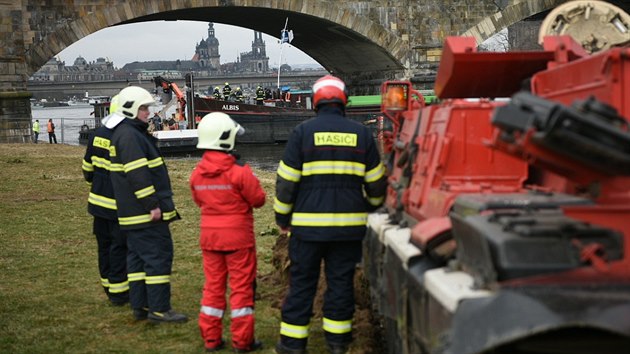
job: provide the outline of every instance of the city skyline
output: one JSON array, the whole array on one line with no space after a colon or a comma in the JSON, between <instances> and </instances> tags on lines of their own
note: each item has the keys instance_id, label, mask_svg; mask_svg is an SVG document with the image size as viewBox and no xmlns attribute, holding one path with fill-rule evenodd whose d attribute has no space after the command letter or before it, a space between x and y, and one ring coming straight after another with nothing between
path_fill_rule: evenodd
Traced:
<instances>
[{"instance_id":1,"label":"city skyline","mask_svg":"<svg viewBox=\"0 0 630 354\"><path fill-rule=\"evenodd\" d=\"M77 57L81 56L90 63L100 57L113 61L114 67L121 68L126 64L134 62L159 61L190 60L194 54L195 46L203 39L207 39L208 22L192 21L153 21L147 22L116 26L103 29L81 39L59 53L55 56L70 66ZM235 62L240 54L251 50L251 43L254 38L254 30L218 23L214 23L215 35L219 42L219 53L221 57L221 63ZM285 44L282 53L282 64L297 65L319 65L316 61L294 46ZM280 59L280 39L263 33L263 39L266 44L266 49L270 67L277 67Z\"/></svg>"}]
</instances>

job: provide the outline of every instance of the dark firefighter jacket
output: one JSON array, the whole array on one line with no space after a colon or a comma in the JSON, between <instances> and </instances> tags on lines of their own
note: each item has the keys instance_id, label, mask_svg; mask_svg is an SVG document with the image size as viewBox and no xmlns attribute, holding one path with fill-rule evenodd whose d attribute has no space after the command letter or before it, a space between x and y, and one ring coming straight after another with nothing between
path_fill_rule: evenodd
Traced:
<instances>
[{"instance_id":1,"label":"dark firefighter jacket","mask_svg":"<svg viewBox=\"0 0 630 354\"><path fill-rule=\"evenodd\" d=\"M256 90L256 100L260 100L260 101L264 100L265 96L265 93L263 89L261 88L260 88Z\"/></svg>"},{"instance_id":2,"label":"dark firefighter jacket","mask_svg":"<svg viewBox=\"0 0 630 354\"><path fill-rule=\"evenodd\" d=\"M111 164L109 151L111 143L112 130L102 126L95 130L94 134L90 137L82 164L82 168L85 180L91 186L88 199L88 212L94 216L109 220L117 220L116 203L110 177L110 170Z\"/></svg>"},{"instance_id":3,"label":"dark firefighter jacket","mask_svg":"<svg viewBox=\"0 0 630 354\"><path fill-rule=\"evenodd\" d=\"M111 176L118 207L118 219L121 229L135 229L144 228L151 225L151 218L150 211L159 206L162 212L162 221L169 222L180 218L173 203L170 181L165 163L156 145L156 140L146 132L148 124L136 119L125 119L116 126L112 134L110 154L112 162L111 169Z\"/></svg>"},{"instance_id":4,"label":"dark firefighter jacket","mask_svg":"<svg viewBox=\"0 0 630 354\"><path fill-rule=\"evenodd\" d=\"M292 235L308 241L338 241L360 240L364 237L367 218L367 212L375 209L383 203L386 187L385 171L372 135L368 128L343 116L343 112L340 108L332 106L324 106L319 109L317 116L301 124L295 128L287 144L283 158L278 167L274 207L277 224L281 226L291 226Z\"/></svg>"}]
</instances>

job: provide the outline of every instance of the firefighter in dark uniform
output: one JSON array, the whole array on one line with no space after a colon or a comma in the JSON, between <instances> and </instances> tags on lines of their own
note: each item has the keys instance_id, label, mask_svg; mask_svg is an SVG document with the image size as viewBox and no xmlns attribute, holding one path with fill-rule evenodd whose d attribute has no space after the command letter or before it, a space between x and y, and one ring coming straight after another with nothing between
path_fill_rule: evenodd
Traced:
<instances>
[{"instance_id":1,"label":"firefighter in dark uniform","mask_svg":"<svg viewBox=\"0 0 630 354\"><path fill-rule=\"evenodd\" d=\"M263 102L265 98L265 92L261 86L258 86L255 93L256 93L256 104L259 105L263 105Z\"/></svg>"},{"instance_id":2,"label":"firefighter in dark uniform","mask_svg":"<svg viewBox=\"0 0 630 354\"><path fill-rule=\"evenodd\" d=\"M112 135L110 151L111 161L111 178L114 189L120 227L126 232L128 248L127 268L130 291L130 303L137 321L148 318L151 322L186 322L188 317L173 310L170 302L171 292L170 279L173 257L173 243L169 227L169 222L179 219L173 200L169 176L165 163L156 145L156 139L147 133L149 112L148 107L155 103L150 93L141 87L129 86L120 91L118 98L120 119L106 121L105 125L114 130Z\"/></svg>"},{"instance_id":3,"label":"firefighter in dark uniform","mask_svg":"<svg viewBox=\"0 0 630 354\"><path fill-rule=\"evenodd\" d=\"M220 89L217 85L217 87L215 87L213 93L212 93L214 98L218 100L222 99L221 98L221 94Z\"/></svg>"},{"instance_id":4,"label":"firefighter in dark uniform","mask_svg":"<svg viewBox=\"0 0 630 354\"><path fill-rule=\"evenodd\" d=\"M225 101L229 101L231 96L232 90L228 82L225 82L225 84L223 88L223 98Z\"/></svg>"},{"instance_id":5,"label":"firefighter in dark uniform","mask_svg":"<svg viewBox=\"0 0 630 354\"><path fill-rule=\"evenodd\" d=\"M95 130L88 142L85 155L82 164L82 168L85 180L91 186L88 198L88 212L94 217L93 224L93 232L96 237L97 242L98 264L101 284L111 303L117 306L121 306L129 302L129 289L126 266L127 248L126 239L118 226L116 201L110 179L110 159L109 148L111 141L112 131L103 125ZM117 97L112 98L109 111L115 113Z\"/></svg>"},{"instance_id":6,"label":"firefighter in dark uniform","mask_svg":"<svg viewBox=\"0 0 630 354\"><path fill-rule=\"evenodd\" d=\"M282 317L279 342L275 348L278 353L304 353L306 348L310 321L320 270L320 264L323 259L327 285L323 307L323 327L328 348L331 353L346 353L352 340L352 321L355 308L353 282L355 268L361 259L363 238L366 231L367 213L381 205L384 199L386 187L385 169L380 159L376 144L369 129L345 117L347 98L344 82L333 76L327 75L317 80L313 87L314 102L316 117L297 126L292 133L277 171L276 196L274 207L276 222L284 234L289 233L290 288L282 307Z\"/></svg>"},{"instance_id":7,"label":"firefighter in dark uniform","mask_svg":"<svg viewBox=\"0 0 630 354\"><path fill-rule=\"evenodd\" d=\"M234 94L235 96L236 102L244 102L244 96L242 91L240 87L237 87Z\"/></svg>"}]
</instances>

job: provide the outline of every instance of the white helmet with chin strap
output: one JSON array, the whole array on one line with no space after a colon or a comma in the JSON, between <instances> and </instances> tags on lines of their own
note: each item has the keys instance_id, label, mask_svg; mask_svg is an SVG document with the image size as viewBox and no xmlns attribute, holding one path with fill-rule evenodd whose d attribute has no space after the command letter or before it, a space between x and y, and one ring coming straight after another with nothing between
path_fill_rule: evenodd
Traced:
<instances>
[{"instance_id":1,"label":"white helmet with chin strap","mask_svg":"<svg viewBox=\"0 0 630 354\"><path fill-rule=\"evenodd\" d=\"M155 101L152 95L144 88L136 86L130 86L121 90L118 95L118 110L115 112L120 114L126 118L133 119L137 118L139 107L144 106L154 105Z\"/></svg>"},{"instance_id":2,"label":"white helmet with chin strap","mask_svg":"<svg viewBox=\"0 0 630 354\"><path fill-rule=\"evenodd\" d=\"M198 125L198 143L196 147L199 149L204 149L226 151L230 151L234 149L236 136L244 134L244 129L226 114L221 112L214 112L208 114L203 117Z\"/></svg>"}]
</instances>

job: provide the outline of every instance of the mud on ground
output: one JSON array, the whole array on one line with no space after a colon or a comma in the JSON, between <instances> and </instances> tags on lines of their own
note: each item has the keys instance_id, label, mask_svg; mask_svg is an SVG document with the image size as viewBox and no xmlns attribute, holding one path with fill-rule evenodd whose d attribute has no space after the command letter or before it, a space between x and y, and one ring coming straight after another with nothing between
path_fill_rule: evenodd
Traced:
<instances>
[{"instance_id":1,"label":"mud on ground","mask_svg":"<svg viewBox=\"0 0 630 354\"><path fill-rule=\"evenodd\" d=\"M356 272L354 281L355 287L355 300L356 304L353 325L353 335L354 339L353 344L350 349L350 353L355 354L374 354L382 352L382 335L379 323L373 318L371 310L371 304L368 285L363 276L362 268L358 267ZM281 309L282 303L288 291L289 267L290 262L288 255L288 237L279 235L274 246L272 262L276 271L269 274L260 276L260 280L274 285L273 288L278 290L274 293L266 295L274 308ZM326 289L326 284L322 269L313 308L314 315L310 322L321 321L322 315L322 310L323 296Z\"/></svg>"}]
</instances>

